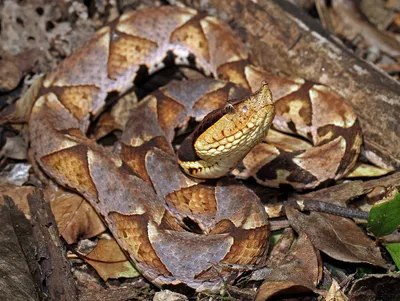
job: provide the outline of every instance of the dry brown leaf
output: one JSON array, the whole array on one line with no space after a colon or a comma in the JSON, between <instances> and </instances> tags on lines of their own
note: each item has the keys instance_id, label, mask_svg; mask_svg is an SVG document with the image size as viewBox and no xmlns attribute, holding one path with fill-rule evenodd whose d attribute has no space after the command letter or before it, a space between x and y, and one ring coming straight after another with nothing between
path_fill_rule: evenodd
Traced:
<instances>
[{"instance_id":1,"label":"dry brown leaf","mask_svg":"<svg viewBox=\"0 0 400 301\"><path fill-rule=\"evenodd\" d=\"M12 58L8 59L2 58L0 55L0 63L2 67L1 69L0 67L0 92L7 92L12 90L16 88L21 80L23 76L23 72L14 61Z\"/></svg>"},{"instance_id":2,"label":"dry brown leaf","mask_svg":"<svg viewBox=\"0 0 400 301\"><path fill-rule=\"evenodd\" d=\"M0 185L11 185L20 186L27 182L29 177L29 170L31 169L31 165L27 163L19 163L15 164L8 164L0 173Z\"/></svg>"},{"instance_id":3,"label":"dry brown leaf","mask_svg":"<svg viewBox=\"0 0 400 301\"><path fill-rule=\"evenodd\" d=\"M388 0L387 2L386 0L385 6L388 8L395 10L400 10L400 0Z\"/></svg>"},{"instance_id":4,"label":"dry brown leaf","mask_svg":"<svg viewBox=\"0 0 400 301\"><path fill-rule=\"evenodd\" d=\"M358 36L362 36L365 42L369 45L374 47L391 56L396 57L400 55L400 44L391 33L378 30L377 28L372 25L358 7L356 1L340 0L332 1L332 5L329 6L324 0L316 0L316 6L322 23L327 29L336 34L344 37L349 40L353 40Z\"/></svg>"},{"instance_id":5,"label":"dry brown leaf","mask_svg":"<svg viewBox=\"0 0 400 301\"><path fill-rule=\"evenodd\" d=\"M363 0L359 2L359 7L362 12L367 18L370 22L380 30L384 30L388 28L388 27L393 21L395 14L393 10L388 8L385 4L386 0Z\"/></svg>"},{"instance_id":6,"label":"dry brown leaf","mask_svg":"<svg viewBox=\"0 0 400 301\"><path fill-rule=\"evenodd\" d=\"M378 266L385 267L385 263L381 256L379 249L372 240L368 238L352 220L337 216L327 214L312 212L309 215L303 214L292 208L286 208L286 213L290 223L297 233L307 233L315 247L331 257L344 262L361 263L367 263Z\"/></svg>"},{"instance_id":7,"label":"dry brown leaf","mask_svg":"<svg viewBox=\"0 0 400 301\"><path fill-rule=\"evenodd\" d=\"M289 0L289 2L290 2L297 6L306 10L312 8L313 4L314 4L314 0Z\"/></svg>"},{"instance_id":8,"label":"dry brown leaf","mask_svg":"<svg viewBox=\"0 0 400 301\"><path fill-rule=\"evenodd\" d=\"M42 54L39 49L34 49L26 51L22 51L16 55L12 55L0 47L0 64L2 67L0 70L0 92L8 92L16 88L21 81L24 75L32 70L38 57L40 57Z\"/></svg>"},{"instance_id":9,"label":"dry brown leaf","mask_svg":"<svg viewBox=\"0 0 400 301\"><path fill-rule=\"evenodd\" d=\"M295 196L295 200L320 200L325 202L334 204L346 207L347 203L351 200L359 197L370 192L375 189L390 189L390 187L398 185L400 181L400 171L387 176L381 177L377 179L365 181L357 180L351 181L310 192L306 194L299 194ZM362 210L367 211L371 208L361 208Z\"/></svg>"},{"instance_id":10,"label":"dry brown leaf","mask_svg":"<svg viewBox=\"0 0 400 301\"><path fill-rule=\"evenodd\" d=\"M0 205L4 204L4 195L8 196L13 200L15 205L25 214L26 218L30 220L30 208L28 202L27 196L33 193L36 189L35 187L31 186L19 186L7 185L4 185L0 186Z\"/></svg>"},{"instance_id":11,"label":"dry brown leaf","mask_svg":"<svg viewBox=\"0 0 400 301\"><path fill-rule=\"evenodd\" d=\"M320 260L318 251L314 249L309 238L306 234L302 234L295 243L292 248L284 259L281 264L272 270L268 277L260 287L255 298L256 301L267 300L273 296L287 294L296 294L310 292L316 290L316 286L320 278L321 272Z\"/></svg>"},{"instance_id":12,"label":"dry brown leaf","mask_svg":"<svg viewBox=\"0 0 400 301\"><path fill-rule=\"evenodd\" d=\"M27 300L31 301L42 300L39 296L40 291L31 272L34 271L30 268L39 268L33 254L37 255L38 250L41 246L38 245L33 234L33 228L31 224L18 209L11 198L6 198L6 200L1 199L0 208L0 271L1 275L0 280L0 300ZM13 197L18 195L14 193ZM39 273L40 270L34 270Z\"/></svg>"},{"instance_id":13,"label":"dry brown leaf","mask_svg":"<svg viewBox=\"0 0 400 301\"><path fill-rule=\"evenodd\" d=\"M386 275L385 273L380 275L369 275L362 279L356 281L350 291L349 301L381 300L395 301L399 300L400 292L400 275L398 274Z\"/></svg>"},{"instance_id":14,"label":"dry brown leaf","mask_svg":"<svg viewBox=\"0 0 400 301\"><path fill-rule=\"evenodd\" d=\"M290 248L295 238L295 235L293 230L289 227L284 230L278 241L274 247L273 248L269 256L267 261L266 266L270 267L274 267L280 264Z\"/></svg>"},{"instance_id":15,"label":"dry brown leaf","mask_svg":"<svg viewBox=\"0 0 400 301\"><path fill-rule=\"evenodd\" d=\"M326 301L347 301L348 299L342 291L339 285L335 279L333 279L332 284L330 288L326 297Z\"/></svg>"},{"instance_id":16,"label":"dry brown leaf","mask_svg":"<svg viewBox=\"0 0 400 301\"><path fill-rule=\"evenodd\" d=\"M105 231L106 229L102 221L93 208L85 199L78 195L61 189L60 189L53 195L47 198L51 204L51 209L54 215L60 233L67 242L69 244L75 243L81 238L91 238Z\"/></svg>"},{"instance_id":17,"label":"dry brown leaf","mask_svg":"<svg viewBox=\"0 0 400 301\"><path fill-rule=\"evenodd\" d=\"M156 292L154 296L153 301L188 301L189 299L184 295L168 290L163 290L159 292Z\"/></svg>"},{"instance_id":18,"label":"dry brown leaf","mask_svg":"<svg viewBox=\"0 0 400 301\"><path fill-rule=\"evenodd\" d=\"M5 108L0 114L0 123L11 122L28 122L29 116L32 108L40 89L43 80L43 76L36 76L32 82L32 83L28 90L15 102Z\"/></svg>"},{"instance_id":19,"label":"dry brown leaf","mask_svg":"<svg viewBox=\"0 0 400 301\"><path fill-rule=\"evenodd\" d=\"M6 138L6 142L2 149L2 152L6 157L19 160L23 160L27 159L27 144L23 137L19 135L12 137L8 137Z\"/></svg>"},{"instance_id":20,"label":"dry brown leaf","mask_svg":"<svg viewBox=\"0 0 400 301\"><path fill-rule=\"evenodd\" d=\"M101 278L105 281L110 278L122 278L120 277L130 278L138 276L139 274L127 258L118 245L114 239L109 239L103 238L98 241L97 246L86 256L85 260L92 266L96 269Z\"/></svg>"},{"instance_id":21,"label":"dry brown leaf","mask_svg":"<svg viewBox=\"0 0 400 301\"><path fill-rule=\"evenodd\" d=\"M2 29L0 36L4 50L13 55L15 55L25 50L36 51L33 49L40 49L44 54L35 57L39 61L36 68L41 72L46 72L51 70L63 56L69 55L71 51L93 34L94 25L92 20L88 18L87 10L86 6L74 0L74 5L63 5L56 1L34 0L36 1L24 1L23 3L16 1L3 1L4 4L0 13L0 17L2 20ZM66 13L75 18L69 19L70 23L65 21Z\"/></svg>"},{"instance_id":22,"label":"dry brown leaf","mask_svg":"<svg viewBox=\"0 0 400 301\"><path fill-rule=\"evenodd\" d=\"M379 177L391 173L393 170L386 169L369 164L363 163L358 162L349 173L346 174L345 178L350 178L371 177Z\"/></svg>"}]
</instances>

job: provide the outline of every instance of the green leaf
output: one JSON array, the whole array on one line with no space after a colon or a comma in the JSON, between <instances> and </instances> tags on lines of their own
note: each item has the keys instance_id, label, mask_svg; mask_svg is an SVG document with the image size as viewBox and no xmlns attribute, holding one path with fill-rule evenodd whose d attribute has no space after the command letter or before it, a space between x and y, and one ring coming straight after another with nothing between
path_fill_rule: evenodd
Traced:
<instances>
[{"instance_id":1,"label":"green leaf","mask_svg":"<svg viewBox=\"0 0 400 301\"><path fill-rule=\"evenodd\" d=\"M370 211L368 219L368 223L369 229L376 237L380 237L391 234L400 224L400 194L397 192L392 200L373 206Z\"/></svg>"},{"instance_id":2,"label":"green leaf","mask_svg":"<svg viewBox=\"0 0 400 301\"><path fill-rule=\"evenodd\" d=\"M398 269L400 270L400 243L390 243L386 245L385 246L387 250L388 250Z\"/></svg>"},{"instance_id":3,"label":"green leaf","mask_svg":"<svg viewBox=\"0 0 400 301\"><path fill-rule=\"evenodd\" d=\"M269 249L272 250L272 247L275 246L281 236L283 232L283 229L278 230L274 231L273 231L271 235L270 236L269 241L270 239L270 245Z\"/></svg>"}]
</instances>

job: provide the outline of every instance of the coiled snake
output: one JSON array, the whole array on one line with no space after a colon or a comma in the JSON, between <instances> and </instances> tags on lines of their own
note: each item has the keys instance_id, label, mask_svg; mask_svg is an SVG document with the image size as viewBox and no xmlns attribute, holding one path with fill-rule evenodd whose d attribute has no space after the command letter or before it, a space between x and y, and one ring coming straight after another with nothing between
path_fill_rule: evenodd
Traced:
<instances>
[{"instance_id":1,"label":"coiled snake","mask_svg":"<svg viewBox=\"0 0 400 301\"><path fill-rule=\"evenodd\" d=\"M190 9L167 7L149 8L127 13L111 24L98 30L92 39L44 78L30 117L30 131L31 145L37 161L46 174L62 185L74 189L84 196L104 219L121 247L144 276L157 286L183 283L198 290L218 288L223 280L235 275L229 264L262 265L265 261L269 231L266 213L259 199L252 191L231 179L206 181L186 175L182 171L198 178L219 178L238 166L232 173L242 178L254 177L260 184L274 186L286 182L299 189L315 187L323 182L342 177L355 163L361 142L360 126L352 109L337 94L325 87L296 78L286 79L272 75L256 65L245 46L229 27L216 19ZM194 67L215 78L169 85L148 96L137 105L125 127L117 152L111 153L85 136L91 121L101 113L108 94L122 94L133 86L140 73L152 74L172 63ZM172 141L175 128L183 126L191 117L200 120L211 111L196 130L183 142L177 159L173 152ZM275 130L299 134L306 139L284 138ZM276 110L273 131L265 137ZM250 97L247 91L256 91ZM273 105L270 90L275 99Z\"/></svg>"}]
</instances>

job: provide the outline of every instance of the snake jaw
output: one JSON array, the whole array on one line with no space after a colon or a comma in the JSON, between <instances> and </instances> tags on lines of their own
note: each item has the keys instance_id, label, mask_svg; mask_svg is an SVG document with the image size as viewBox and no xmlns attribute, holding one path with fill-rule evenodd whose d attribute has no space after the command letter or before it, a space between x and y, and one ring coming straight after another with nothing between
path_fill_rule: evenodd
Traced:
<instances>
[{"instance_id":1,"label":"snake jaw","mask_svg":"<svg viewBox=\"0 0 400 301\"><path fill-rule=\"evenodd\" d=\"M198 160L188 161L180 160L179 163L185 173L194 177L207 179L218 178L224 176L236 167L237 165L247 154L256 145L261 142L266 135L274 117L275 110L272 100L272 96L268 84L264 81L260 89L249 97L229 104L229 110L226 110L227 106L225 106L225 113L203 132L198 136L193 145ZM211 122L207 115L203 122ZM202 128L202 122L198 127ZM209 114L217 114L213 112Z\"/></svg>"}]
</instances>

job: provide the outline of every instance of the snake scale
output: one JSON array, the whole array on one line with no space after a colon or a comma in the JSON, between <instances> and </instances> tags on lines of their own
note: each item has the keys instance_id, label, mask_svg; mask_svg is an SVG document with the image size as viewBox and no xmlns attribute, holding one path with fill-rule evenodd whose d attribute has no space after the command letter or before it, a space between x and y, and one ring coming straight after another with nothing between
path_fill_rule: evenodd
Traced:
<instances>
[{"instance_id":1,"label":"snake scale","mask_svg":"<svg viewBox=\"0 0 400 301\"><path fill-rule=\"evenodd\" d=\"M238 274L230 265L261 265L265 263L269 233L267 216L259 199L252 191L231 178L207 179L221 177L230 171L239 178L254 177L260 184L277 187L284 182L298 189L312 188L324 182L340 178L353 167L360 150L361 134L359 123L351 107L337 94L326 87L297 78L282 78L267 72L255 64L246 47L229 27L217 19L187 8L166 6L158 8L147 8L126 13L110 24L98 30L91 39L43 79L30 118L30 140L36 161L45 173L57 182L82 194L103 218L119 244L143 275L157 286L184 284L198 290L216 290L222 283ZM91 121L100 115L110 94L121 95L133 87L140 76L152 74L172 64L193 67L214 78L171 84L146 97L136 105L114 152L110 152L86 136ZM192 118L203 122L182 144L177 159L172 144L175 128L184 126ZM296 133L304 138L284 137L278 130L291 134ZM275 114L273 129L265 136Z\"/></svg>"}]
</instances>

